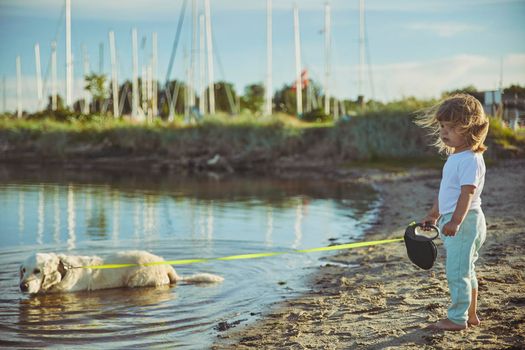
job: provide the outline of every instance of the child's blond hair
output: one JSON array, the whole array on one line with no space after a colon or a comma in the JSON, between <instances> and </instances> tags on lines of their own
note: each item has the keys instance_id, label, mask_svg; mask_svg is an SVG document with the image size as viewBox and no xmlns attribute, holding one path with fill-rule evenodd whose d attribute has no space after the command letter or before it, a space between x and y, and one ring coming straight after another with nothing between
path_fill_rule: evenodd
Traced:
<instances>
[{"instance_id":1,"label":"child's blond hair","mask_svg":"<svg viewBox=\"0 0 525 350\"><path fill-rule=\"evenodd\" d=\"M437 147L440 153L450 154L454 149L448 146L439 138L440 122L451 122L465 138L468 145L472 151L477 153L484 152L487 148L484 144L489 128L489 121L480 102L474 97L468 94L457 94L447 98L438 104L424 111L416 120L416 124L431 130L431 135L436 136L436 140L432 145Z\"/></svg>"}]
</instances>

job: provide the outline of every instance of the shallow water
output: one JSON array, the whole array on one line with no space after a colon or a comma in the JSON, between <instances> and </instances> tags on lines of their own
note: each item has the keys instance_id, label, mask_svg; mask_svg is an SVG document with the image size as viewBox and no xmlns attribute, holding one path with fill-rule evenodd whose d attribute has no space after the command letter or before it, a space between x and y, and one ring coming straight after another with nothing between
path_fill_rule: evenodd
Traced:
<instances>
[{"instance_id":1,"label":"shallow water","mask_svg":"<svg viewBox=\"0 0 525 350\"><path fill-rule=\"evenodd\" d=\"M21 294L18 289L18 266L31 252L64 252L70 254L103 256L112 252L130 249L144 249L168 259L207 258L259 252L289 251L351 241L359 238L374 214L377 196L370 188L317 180L289 180L262 178L176 177L161 175L127 175L112 173L83 173L40 169L36 171L5 171L0 173L0 335L1 347L29 348L45 346L87 348L163 348L167 346L185 349L200 349L208 347L220 331L218 325L222 322L251 322L276 302L305 291L304 277L323 263L321 254L287 254L266 258L231 261L216 261L175 267L182 276L200 272L209 272L223 276L226 280L222 284L202 285L180 284L176 286L160 288L118 289L90 292L29 296Z\"/></svg>"}]
</instances>

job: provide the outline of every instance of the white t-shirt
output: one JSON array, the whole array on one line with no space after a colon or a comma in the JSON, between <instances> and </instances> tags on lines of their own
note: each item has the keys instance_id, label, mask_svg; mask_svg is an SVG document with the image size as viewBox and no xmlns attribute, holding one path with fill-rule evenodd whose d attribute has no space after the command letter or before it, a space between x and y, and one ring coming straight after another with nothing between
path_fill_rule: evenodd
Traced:
<instances>
[{"instance_id":1,"label":"white t-shirt","mask_svg":"<svg viewBox=\"0 0 525 350\"><path fill-rule=\"evenodd\" d=\"M448 158L444 166L439 192L438 202L440 215L451 213L455 211L456 205L461 192L461 186L466 185L472 185L476 187L469 210L481 208L481 200L480 196L483 189L486 169L482 153L475 153L471 150L467 150L456 154L451 154Z\"/></svg>"}]
</instances>

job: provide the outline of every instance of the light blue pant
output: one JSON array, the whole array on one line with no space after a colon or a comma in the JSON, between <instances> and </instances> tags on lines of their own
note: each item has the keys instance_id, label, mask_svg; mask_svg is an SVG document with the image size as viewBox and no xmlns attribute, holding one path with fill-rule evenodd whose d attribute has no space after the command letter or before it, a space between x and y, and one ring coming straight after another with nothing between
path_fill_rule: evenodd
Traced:
<instances>
[{"instance_id":1,"label":"light blue pant","mask_svg":"<svg viewBox=\"0 0 525 350\"><path fill-rule=\"evenodd\" d=\"M475 263L478 258L478 252L484 241L486 236L486 224L484 215L481 209L478 209L469 211L455 236L447 236L441 235L446 252L446 275L451 298L451 304L448 310L448 319L457 324L466 324L468 317L468 311L471 301L471 297L472 289L478 289L478 283L475 271ZM453 213L442 215L438 223L441 230L450 220Z\"/></svg>"}]
</instances>

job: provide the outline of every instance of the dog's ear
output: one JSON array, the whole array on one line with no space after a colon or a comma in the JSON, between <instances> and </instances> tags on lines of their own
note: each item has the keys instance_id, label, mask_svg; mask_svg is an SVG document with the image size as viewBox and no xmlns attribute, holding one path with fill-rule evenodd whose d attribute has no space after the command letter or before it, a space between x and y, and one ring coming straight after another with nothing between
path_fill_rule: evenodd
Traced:
<instances>
[{"instance_id":1,"label":"dog's ear","mask_svg":"<svg viewBox=\"0 0 525 350\"><path fill-rule=\"evenodd\" d=\"M44 275L44 277L41 285L41 289L43 290L47 290L53 286L61 282L62 278L61 274L57 271L54 271L49 274Z\"/></svg>"},{"instance_id":2,"label":"dog's ear","mask_svg":"<svg viewBox=\"0 0 525 350\"><path fill-rule=\"evenodd\" d=\"M59 266L61 262L57 255L52 253L46 255L44 260L43 273L43 278L41 286L41 290L47 290L51 287L61 282L62 278L60 271Z\"/></svg>"},{"instance_id":3,"label":"dog's ear","mask_svg":"<svg viewBox=\"0 0 525 350\"><path fill-rule=\"evenodd\" d=\"M57 269L61 276L61 280L63 280L67 272L67 271L62 260L60 258L59 263Z\"/></svg>"}]
</instances>

